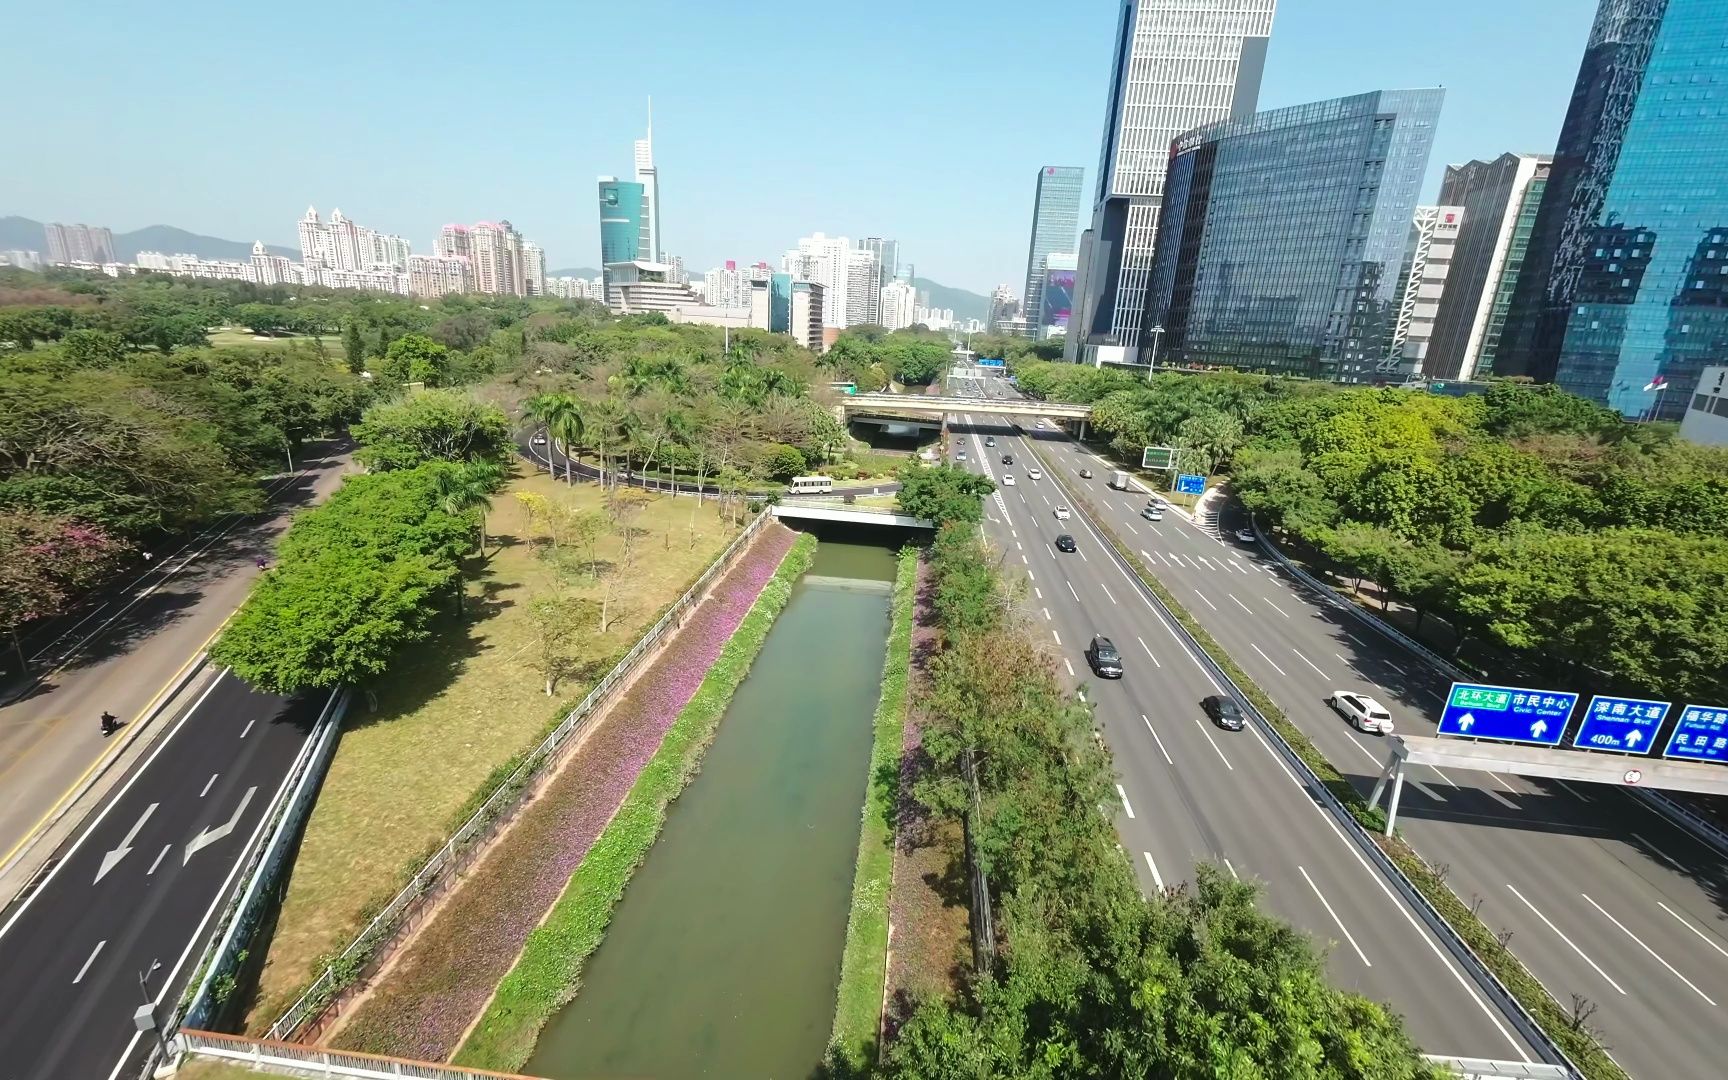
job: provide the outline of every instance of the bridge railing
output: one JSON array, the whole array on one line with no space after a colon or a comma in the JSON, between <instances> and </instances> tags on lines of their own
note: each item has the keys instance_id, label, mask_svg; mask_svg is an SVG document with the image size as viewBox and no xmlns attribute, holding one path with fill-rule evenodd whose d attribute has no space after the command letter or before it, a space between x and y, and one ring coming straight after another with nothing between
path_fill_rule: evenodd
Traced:
<instances>
[{"instance_id":1,"label":"bridge railing","mask_svg":"<svg viewBox=\"0 0 1728 1080\"><path fill-rule=\"evenodd\" d=\"M256 1071L299 1077L339 1077L363 1080L396 1080L406 1077L422 1080L535 1080L531 1077L469 1068L455 1065L402 1059L299 1044L252 1039L185 1028L176 1035L175 1045L183 1056L241 1063Z\"/></svg>"}]
</instances>

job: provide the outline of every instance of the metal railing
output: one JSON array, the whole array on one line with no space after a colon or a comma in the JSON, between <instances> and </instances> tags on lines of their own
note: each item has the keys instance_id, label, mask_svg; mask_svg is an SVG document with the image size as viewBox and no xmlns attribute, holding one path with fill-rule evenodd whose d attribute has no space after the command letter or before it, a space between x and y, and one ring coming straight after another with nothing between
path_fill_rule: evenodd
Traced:
<instances>
[{"instance_id":1,"label":"metal railing","mask_svg":"<svg viewBox=\"0 0 1728 1080\"><path fill-rule=\"evenodd\" d=\"M437 892L453 871L469 865L515 808L525 800L535 781L610 696L633 675L636 668L669 632L681 624L711 584L728 570L772 516L760 513L630 650L439 849L269 1029L270 1040L292 1039L309 1020L321 1014L365 967L378 961L405 929L411 929L409 921Z\"/></svg>"},{"instance_id":2,"label":"metal railing","mask_svg":"<svg viewBox=\"0 0 1728 1080\"><path fill-rule=\"evenodd\" d=\"M275 1041L249 1039L185 1028L176 1036L175 1045L183 1056L243 1063L254 1070L298 1077L359 1078L363 1080L395 1080L406 1077L421 1080L535 1080L531 1077L469 1068L450 1064L417 1061Z\"/></svg>"},{"instance_id":3,"label":"metal railing","mask_svg":"<svg viewBox=\"0 0 1728 1080\"><path fill-rule=\"evenodd\" d=\"M1406 649L1455 682L1474 682L1476 677L1398 630L1385 620L1344 597L1332 586L1320 580L1290 559L1266 535L1252 515L1251 523L1261 547L1270 553L1280 566L1308 587L1324 602L1355 617L1363 624ZM1728 832L1680 802L1653 789L1626 786L1624 790L1719 852L1728 855Z\"/></svg>"}]
</instances>

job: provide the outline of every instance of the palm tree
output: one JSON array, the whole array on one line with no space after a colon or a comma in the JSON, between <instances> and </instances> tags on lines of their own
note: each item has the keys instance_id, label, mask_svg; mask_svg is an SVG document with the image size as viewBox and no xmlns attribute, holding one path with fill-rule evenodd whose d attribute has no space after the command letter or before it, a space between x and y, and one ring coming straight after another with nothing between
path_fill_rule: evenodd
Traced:
<instances>
[{"instance_id":1,"label":"palm tree","mask_svg":"<svg viewBox=\"0 0 1728 1080\"><path fill-rule=\"evenodd\" d=\"M564 445L566 456L566 482L572 482L571 462L574 456L573 451L584 435L582 419L577 401L567 393L543 393L530 398L524 405L524 415L545 428L550 438ZM555 479L555 462L551 466Z\"/></svg>"},{"instance_id":2,"label":"palm tree","mask_svg":"<svg viewBox=\"0 0 1728 1080\"><path fill-rule=\"evenodd\" d=\"M487 514L492 504L492 496L498 488L502 475L500 467L489 463L477 463L440 470L435 479L441 509L453 516L462 516L478 510L479 530L479 555L485 556Z\"/></svg>"}]
</instances>

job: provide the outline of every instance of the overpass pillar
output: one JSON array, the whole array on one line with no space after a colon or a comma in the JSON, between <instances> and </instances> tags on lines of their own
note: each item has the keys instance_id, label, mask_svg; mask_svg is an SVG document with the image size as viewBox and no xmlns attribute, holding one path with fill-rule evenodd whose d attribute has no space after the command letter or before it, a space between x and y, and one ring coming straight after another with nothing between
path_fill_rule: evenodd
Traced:
<instances>
[{"instance_id":1,"label":"overpass pillar","mask_svg":"<svg viewBox=\"0 0 1728 1080\"><path fill-rule=\"evenodd\" d=\"M1394 832L1398 810L1400 805L1405 772L1404 762L1400 760L1394 764L1392 788L1387 809L1387 818L1384 834L1390 838Z\"/></svg>"}]
</instances>

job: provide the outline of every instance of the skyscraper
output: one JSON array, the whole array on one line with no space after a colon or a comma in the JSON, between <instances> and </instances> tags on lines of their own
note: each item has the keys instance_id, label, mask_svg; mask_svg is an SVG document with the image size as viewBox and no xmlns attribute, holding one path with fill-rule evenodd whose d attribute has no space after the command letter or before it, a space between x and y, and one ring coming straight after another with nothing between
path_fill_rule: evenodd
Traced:
<instances>
[{"instance_id":1,"label":"skyscraper","mask_svg":"<svg viewBox=\"0 0 1728 1080\"><path fill-rule=\"evenodd\" d=\"M642 237L639 258L651 262L661 262L663 253L660 225L660 205L657 169L653 162L652 141L652 108L650 99L646 138L636 140L634 147L635 182L642 186Z\"/></svg>"},{"instance_id":2,"label":"skyscraper","mask_svg":"<svg viewBox=\"0 0 1728 1080\"><path fill-rule=\"evenodd\" d=\"M822 313L825 326L839 328L848 326L849 294L849 254L853 249L847 237L831 237L819 232L808 237L800 238L795 249L790 250L783 256L781 270L796 279L819 282L823 287Z\"/></svg>"},{"instance_id":3,"label":"skyscraper","mask_svg":"<svg viewBox=\"0 0 1728 1080\"><path fill-rule=\"evenodd\" d=\"M1111 349L1110 358L1131 357L1141 341L1140 331L1172 140L1185 131L1216 121L1245 119L1254 113L1276 0L1190 0L1180 3L1123 0L1120 10L1089 239L1078 281L1085 287L1069 334L1070 349L1080 348L1087 360L1097 348Z\"/></svg>"},{"instance_id":4,"label":"skyscraper","mask_svg":"<svg viewBox=\"0 0 1728 1080\"><path fill-rule=\"evenodd\" d=\"M843 326L880 323L881 269L875 251L854 249L845 253L845 320Z\"/></svg>"},{"instance_id":5,"label":"skyscraper","mask_svg":"<svg viewBox=\"0 0 1728 1080\"><path fill-rule=\"evenodd\" d=\"M43 226L49 263L65 263L82 262L102 264L117 262L110 228L79 224L69 225L50 223Z\"/></svg>"},{"instance_id":6,"label":"skyscraper","mask_svg":"<svg viewBox=\"0 0 1728 1080\"><path fill-rule=\"evenodd\" d=\"M1486 342L1498 340L1506 309L1494 303L1508 274L1515 280L1528 241L1529 223L1521 231L1517 225L1533 192L1538 198L1547 177L1549 157L1506 153L1490 161L1477 160L1447 167L1440 191L1440 203L1461 207L1463 215L1443 295L1440 299L1423 372L1433 378L1451 380L1472 378Z\"/></svg>"},{"instance_id":7,"label":"skyscraper","mask_svg":"<svg viewBox=\"0 0 1728 1080\"><path fill-rule=\"evenodd\" d=\"M643 249L645 190L641 183L619 180L615 177L600 177L598 181L602 277L605 283L609 304L611 295L611 274L607 268L613 264L642 260L651 261Z\"/></svg>"},{"instance_id":8,"label":"skyscraper","mask_svg":"<svg viewBox=\"0 0 1728 1080\"><path fill-rule=\"evenodd\" d=\"M1052 253L1074 254L1084 171L1081 167L1047 165L1041 168L1037 178L1024 292L1026 312L1029 320L1041 319L1043 290L1047 272L1046 257Z\"/></svg>"},{"instance_id":9,"label":"skyscraper","mask_svg":"<svg viewBox=\"0 0 1728 1080\"><path fill-rule=\"evenodd\" d=\"M892 281L880 290L880 325L891 331L912 327L916 320L915 290L908 282Z\"/></svg>"},{"instance_id":10,"label":"skyscraper","mask_svg":"<svg viewBox=\"0 0 1728 1080\"><path fill-rule=\"evenodd\" d=\"M897 278L899 268L898 261L898 241L874 237L868 237L858 241L858 248L873 253L877 260L879 269L878 289L886 287Z\"/></svg>"},{"instance_id":11,"label":"skyscraper","mask_svg":"<svg viewBox=\"0 0 1728 1080\"><path fill-rule=\"evenodd\" d=\"M1728 5L1716 0L1601 0L1587 43L1495 367L1497 374L1525 374L1606 404L1626 415L1680 419L1705 364L1728 353L1728 114L1728 86L1722 82L1723 42L1728 39Z\"/></svg>"},{"instance_id":12,"label":"skyscraper","mask_svg":"<svg viewBox=\"0 0 1728 1080\"><path fill-rule=\"evenodd\" d=\"M1398 310L1386 356L1380 361L1379 370L1389 377L1434 374L1426 365L1439 307L1452 283L1450 275L1461 227L1469 219L1463 207L1447 206L1416 206L1400 278Z\"/></svg>"},{"instance_id":13,"label":"skyscraper","mask_svg":"<svg viewBox=\"0 0 1728 1080\"><path fill-rule=\"evenodd\" d=\"M1221 121L1188 132L1174 142L1147 298L1146 326L1162 326L1164 334L1142 337L1145 363L1156 346L1161 359L1224 364L1353 382L1372 380L1390 345L1402 296L1398 288L1411 224L1444 93L1441 89L1381 91L1258 113L1245 119Z\"/></svg>"}]
</instances>

